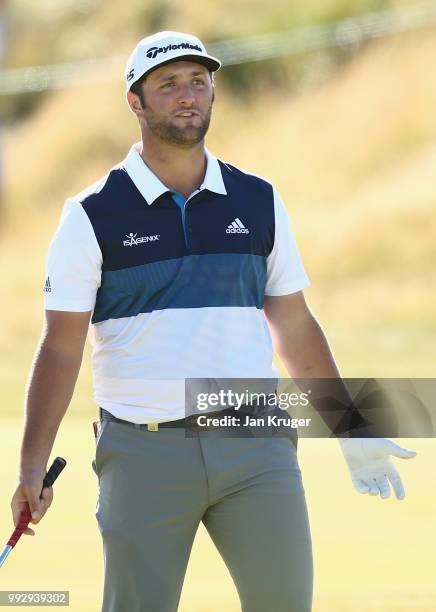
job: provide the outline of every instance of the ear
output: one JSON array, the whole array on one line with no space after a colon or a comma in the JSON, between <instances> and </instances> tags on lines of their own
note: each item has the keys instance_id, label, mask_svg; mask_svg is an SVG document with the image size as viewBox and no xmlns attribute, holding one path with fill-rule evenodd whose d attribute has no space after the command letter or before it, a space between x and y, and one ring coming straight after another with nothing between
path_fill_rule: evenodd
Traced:
<instances>
[{"instance_id":1,"label":"ear","mask_svg":"<svg viewBox=\"0 0 436 612\"><path fill-rule=\"evenodd\" d=\"M138 116L142 115L143 110L139 96L128 90L127 95L127 101L130 108L131 112Z\"/></svg>"}]
</instances>

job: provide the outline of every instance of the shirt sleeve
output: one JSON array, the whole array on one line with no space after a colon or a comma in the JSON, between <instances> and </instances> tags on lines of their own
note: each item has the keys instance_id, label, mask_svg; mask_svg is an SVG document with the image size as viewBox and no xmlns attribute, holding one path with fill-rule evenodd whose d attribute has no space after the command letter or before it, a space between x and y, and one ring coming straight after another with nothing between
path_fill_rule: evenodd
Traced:
<instances>
[{"instance_id":1,"label":"shirt sleeve","mask_svg":"<svg viewBox=\"0 0 436 612\"><path fill-rule=\"evenodd\" d=\"M78 312L93 311L95 304L96 294L101 282L102 255L91 223L80 202L69 199L65 203L60 222L51 242L47 259L47 275L44 288L44 297L45 309Z\"/></svg>"},{"instance_id":2,"label":"shirt sleeve","mask_svg":"<svg viewBox=\"0 0 436 612\"><path fill-rule=\"evenodd\" d=\"M270 254L267 258L267 281L265 291L265 295L276 296L285 295L299 291L309 286L310 282L304 268L292 230L291 224L285 207L277 191L273 187L274 197L275 235L273 248Z\"/></svg>"}]
</instances>

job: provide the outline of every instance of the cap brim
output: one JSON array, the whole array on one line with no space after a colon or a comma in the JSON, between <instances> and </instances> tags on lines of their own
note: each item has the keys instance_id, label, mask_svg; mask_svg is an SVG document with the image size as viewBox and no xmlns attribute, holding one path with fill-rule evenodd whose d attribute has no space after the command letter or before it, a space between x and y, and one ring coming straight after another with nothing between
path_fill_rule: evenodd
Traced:
<instances>
[{"instance_id":1,"label":"cap brim","mask_svg":"<svg viewBox=\"0 0 436 612\"><path fill-rule=\"evenodd\" d=\"M163 66L180 61L191 61L203 65L211 71L214 72L218 70L222 65L220 61L212 56L202 56L193 54L191 55L184 55L163 61L155 65L151 68L138 77L135 81L129 84L129 90L131 89L132 85L150 74L157 69Z\"/></svg>"}]
</instances>

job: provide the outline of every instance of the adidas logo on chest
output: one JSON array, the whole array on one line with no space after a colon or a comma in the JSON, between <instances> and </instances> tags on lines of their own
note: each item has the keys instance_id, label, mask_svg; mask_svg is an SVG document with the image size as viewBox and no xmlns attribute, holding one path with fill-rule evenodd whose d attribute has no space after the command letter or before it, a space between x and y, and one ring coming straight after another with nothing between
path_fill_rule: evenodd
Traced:
<instances>
[{"instance_id":1,"label":"adidas logo on chest","mask_svg":"<svg viewBox=\"0 0 436 612\"><path fill-rule=\"evenodd\" d=\"M228 227L226 230L226 233L231 234L236 234L234 233L243 234L250 234L249 230L245 227L239 218L236 218Z\"/></svg>"}]
</instances>

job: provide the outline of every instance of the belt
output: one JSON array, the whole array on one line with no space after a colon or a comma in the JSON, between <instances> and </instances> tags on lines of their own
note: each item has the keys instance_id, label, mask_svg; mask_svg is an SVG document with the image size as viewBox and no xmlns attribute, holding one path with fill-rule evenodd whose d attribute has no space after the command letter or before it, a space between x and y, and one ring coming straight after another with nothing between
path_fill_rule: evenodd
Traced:
<instances>
[{"instance_id":1,"label":"belt","mask_svg":"<svg viewBox=\"0 0 436 612\"><path fill-rule=\"evenodd\" d=\"M180 419L158 423L138 424L118 418L113 415L108 411L100 407L100 419L103 420L110 421L140 429L146 429L149 431L157 431L161 428L192 428L197 426L197 417L201 415L193 415ZM208 417L235 416L235 411L231 408L225 409L212 413L207 413ZM206 427L201 427L202 430L209 429Z\"/></svg>"}]
</instances>

